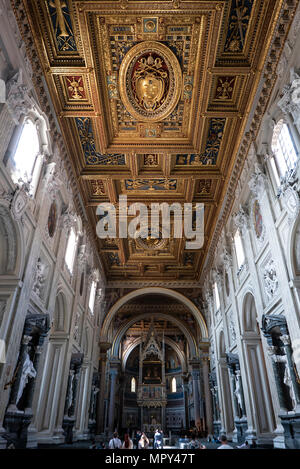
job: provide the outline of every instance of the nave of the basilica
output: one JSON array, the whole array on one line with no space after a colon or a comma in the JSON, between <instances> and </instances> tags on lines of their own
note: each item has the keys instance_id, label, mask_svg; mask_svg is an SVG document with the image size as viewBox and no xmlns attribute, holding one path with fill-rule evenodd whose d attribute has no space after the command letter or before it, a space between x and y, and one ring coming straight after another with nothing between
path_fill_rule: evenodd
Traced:
<instances>
[{"instance_id":1,"label":"nave of the basilica","mask_svg":"<svg viewBox=\"0 0 300 469\"><path fill-rule=\"evenodd\" d=\"M263 448L300 449L300 5L298 0L176 0L149 2L145 0L0 0L0 448L50 448L86 444L90 441L107 442L115 431L134 437L139 429L151 438L158 427L173 448L186 435L205 439L225 434L231 444ZM138 236L120 235L109 217L113 234L101 236L101 224L110 212L124 229L124 208L132 229L135 204L149 211L154 205L189 206L192 232L196 225L198 206L204 206L202 244L194 245L183 221L174 216L167 236L166 218L159 221L156 236L141 224Z\"/></svg>"}]
</instances>

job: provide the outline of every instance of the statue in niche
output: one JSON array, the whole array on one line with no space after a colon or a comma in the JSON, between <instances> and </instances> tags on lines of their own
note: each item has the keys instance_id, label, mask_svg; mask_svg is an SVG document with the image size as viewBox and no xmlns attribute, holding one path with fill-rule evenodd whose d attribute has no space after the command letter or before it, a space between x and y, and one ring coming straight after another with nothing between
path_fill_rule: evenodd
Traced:
<instances>
[{"instance_id":1,"label":"statue in niche","mask_svg":"<svg viewBox=\"0 0 300 469\"><path fill-rule=\"evenodd\" d=\"M96 402L97 394L99 393L100 389L95 385L93 385L92 388L91 409L91 416L94 418L95 413L96 409Z\"/></svg>"},{"instance_id":2,"label":"statue in niche","mask_svg":"<svg viewBox=\"0 0 300 469\"><path fill-rule=\"evenodd\" d=\"M69 410L72 404L73 400L73 385L74 375L72 372L71 376L69 389L67 399L67 410Z\"/></svg>"},{"instance_id":3,"label":"statue in niche","mask_svg":"<svg viewBox=\"0 0 300 469\"><path fill-rule=\"evenodd\" d=\"M237 375L236 377L236 387L234 393L236 397L237 401L241 411L242 411L242 390L240 385L240 381Z\"/></svg>"},{"instance_id":4,"label":"statue in niche","mask_svg":"<svg viewBox=\"0 0 300 469\"><path fill-rule=\"evenodd\" d=\"M288 387L293 409L296 407L296 400L293 386L290 374L289 368L287 363L286 361L285 367L284 380L283 380L285 385Z\"/></svg>"},{"instance_id":5,"label":"statue in niche","mask_svg":"<svg viewBox=\"0 0 300 469\"><path fill-rule=\"evenodd\" d=\"M265 267L264 274L264 278L265 290L270 301L272 299L277 291L278 287L278 283L277 274L275 268L274 262L272 259Z\"/></svg>"},{"instance_id":6,"label":"statue in niche","mask_svg":"<svg viewBox=\"0 0 300 469\"><path fill-rule=\"evenodd\" d=\"M36 376L36 371L33 365L33 362L31 361L28 353L26 353L26 356L23 365L22 371L17 397L16 403L18 404L19 401L28 382L29 378L35 378Z\"/></svg>"},{"instance_id":7,"label":"statue in niche","mask_svg":"<svg viewBox=\"0 0 300 469\"><path fill-rule=\"evenodd\" d=\"M42 292L47 276L47 270L48 270L46 265L42 263L41 258L38 258L38 259L34 275L34 280L33 291L36 295L40 297L42 296Z\"/></svg>"}]
</instances>

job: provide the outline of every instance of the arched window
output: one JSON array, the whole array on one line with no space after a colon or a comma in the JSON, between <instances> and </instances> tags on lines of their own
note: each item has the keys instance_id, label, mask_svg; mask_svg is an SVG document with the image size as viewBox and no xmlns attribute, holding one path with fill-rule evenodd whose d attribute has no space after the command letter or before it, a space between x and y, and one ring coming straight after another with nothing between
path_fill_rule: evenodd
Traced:
<instances>
[{"instance_id":1,"label":"arched window","mask_svg":"<svg viewBox=\"0 0 300 469\"><path fill-rule=\"evenodd\" d=\"M172 378L171 385L171 389L172 393L176 393L177 389L176 378L174 378L176 377Z\"/></svg>"},{"instance_id":2,"label":"arched window","mask_svg":"<svg viewBox=\"0 0 300 469\"><path fill-rule=\"evenodd\" d=\"M91 314L95 313L94 312L95 301L96 293L97 282L94 280L93 279L91 286L89 300L89 309Z\"/></svg>"},{"instance_id":3,"label":"arched window","mask_svg":"<svg viewBox=\"0 0 300 469\"><path fill-rule=\"evenodd\" d=\"M218 289L217 283L215 281L214 286L215 300L216 310L218 311L220 308L220 299Z\"/></svg>"},{"instance_id":4,"label":"arched window","mask_svg":"<svg viewBox=\"0 0 300 469\"><path fill-rule=\"evenodd\" d=\"M132 393L136 393L136 380L133 376L131 380L131 391Z\"/></svg>"},{"instance_id":5,"label":"arched window","mask_svg":"<svg viewBox=\"0 0 300 469\"><path fill-rule=\"evenodd\" d=\"M240 233L239 229L238 229L235 234L234 239L235 248L237 260L238 269L240 269L243 265L245 261L245 256Z\"/></svg>"},{"instance_id":6,"label":"arched window","mask_svg":"<svg viewBox=\"0 0 300 469\"><path fill-rule=\"evenodd\" d=\"M27 119L24 123L18 143L12 161L13 168L12 169L12 177L15 183L18 182L19 178L25 179L25 181L31 180L32 192L33 192L37 185L42 165L42 159L40 156L40 147L38 133L36 126L31 119Z\"/></svg>"},{"instance_id":7,"label":"arched window","mask_svg":"<svg viewBox=\"0 0 300 469\"><path fill-rule=\"evenodd\" d=\"M270 163L273 171L277 186L281 185L280 184L280 178L284 176L288 170L292 169L295 165L298 157L294 143L288 125L281 120L276 124L273 132L272 145L272 150L274 155L270 159Z\"/></svg>"},{"instance_id":8,"label":"arched window","mask_svg":"<svg viewBox=\"0 0 300 469\"><path fill-rule=\"evenodd\" d=\"M77 243L76 234L74 228L71 228L68 240L65 257L65 262L70 273L74 272L73 271L74 261L75 257L76 243Z\"/></svg>"}]
</instances>

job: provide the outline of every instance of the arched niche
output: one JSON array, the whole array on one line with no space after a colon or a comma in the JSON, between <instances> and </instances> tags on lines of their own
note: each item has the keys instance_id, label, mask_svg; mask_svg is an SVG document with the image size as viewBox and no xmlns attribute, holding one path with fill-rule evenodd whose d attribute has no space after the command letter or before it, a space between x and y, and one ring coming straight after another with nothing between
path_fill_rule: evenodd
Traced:
<instances>
[{"instance_id":1,"label":"arched niche","mask_svg":"<svg viewBox=\"0 0 300 469\"><path fill-rule=\"evenodd\" d=\"M223 329L220 333L219 340L219 350L220 358L226 358L226 352L225 337Z\"/></svg>"},{"instance_id":2,"label":"arched niche","mask_svg":"<svg viewBox=\"0 0 300 469\"><path fill-rule=\"evenodd\" d=\"M287 257L287 261L288 269L290 274L290 278L294 279L295 278L300 277L300 213L291 226L289 235L288 239L288 243L287 250L288 248Z\"/></svg>"},{"instance_id":3,"label":"arched niche","mask_svg":"<svg viewBox=\"0 0 300 469\"><path fill-rule=\"evenodd\" d=\"M251 332L257 333L258 331L257 315L254 297L252 294L253 293L249 293L245 296L244 300L243 315L243 321L242 323L244 333Z\"/></svg>"},{"instance_id":4,"label":"arched niche","mask_svg":"<svg viewBox=\"0 0 300 469\"><path fill-rule=\"evenodd\" d=\"M23 234L17 221L13 220L7 203L0 203L0 243L1 247L0 254L0 276L14 275L18 278L21 278L24 266L24 255L25 251Z\"/></svg>"},{"instance_id":5,"label":"arched niche","mask_svg":"<svg viewBox=\"0 0 300 469\"><path fill-rule=\"evenodd\" d=\"M208 340L208 333L206 324L204 319L201 313L194 303L179 292L172 290L160 287L148 287L146 288L139 289L131 292L119 299L110 309L104 321L101 333L100 340L102 342L108 342L108 332L111 324L115 316L121 307L128 302L134 298L141 297L147 295L163 295L172 298L176 300L180 303L186 306L189 311L193 316L199 326L201 333L201 340Z\"/></svg>"},{"instance_id":6,"label":"arched niche","mask_svg":"<svg viewBox=\"0 0 300 469\"><path fill-rule=\"evenodd\" d=\"M55 304L55 307L53 321L52 335L54 332L54 334L58 332L68 332L68 327L69 319L67 313L67 303L66 298L63 292L62 291L58 291Z\"/></svg>"}]
</instances>

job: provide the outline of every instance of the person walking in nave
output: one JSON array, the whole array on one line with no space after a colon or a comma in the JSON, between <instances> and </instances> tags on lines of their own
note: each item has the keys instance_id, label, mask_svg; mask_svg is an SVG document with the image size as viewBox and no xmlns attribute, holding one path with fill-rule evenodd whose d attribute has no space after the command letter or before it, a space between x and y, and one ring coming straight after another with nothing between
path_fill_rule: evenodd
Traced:
<instances>
[{"instance_id":1,"label":"person walking in nave","mask_svg":"<svg viewBox=\"0 0 300 469\"><path fill-rule=\"evenodd\" d=\"M125 434L124 437L124 441L122 447L122 449L133 449L133 441L130 439L129 434Z\"/></svg>"},{"instance_id":2,"label":"person walking in nave","mask_svg":"<svg viewBox=\"0 0 300 469\"><path fill-rule=\"evenodd\" d=\"M226 435L222 435L220 439L221 443L221 447L220 445L217 449L233 449L233 447L228 444L228 441Z\"/></svg>"},{"instance_id":3,"label":"person walking in nave","mask_svg":"<svg viewBox=\"0 0 300 469\"><path fill-rule=\"evenodd\" d=\"M120 449L122 447L122 443L118 436L118 434L116 431L113 435L113 437L109 442L109 449Z\"/></svg>"},{"instance_id":4,"label":"person walking in nave","mask_svg":"<svg viewBox=\"0 0 300 469\"><path fill-rule=\"evenodd\" d=\"M141 438L142 434L141 431L138 430L136 433L134 440L135 448L135 449L139 449L139 442Z\"/></svg>"},{"instance_id":5,"label":"person walking in nave","mask_svg":"<svg viewBox=\"0 0 300 469\"><path fill-rule=\"evenodd\" d=\"M163 449L163 434L161 430L157 429L154 435L154 449Z\"/></svg>"},{"instance_id":6,"label":"person walking in nave","mask_svg":"<svg viewBox=\"0 0 300 469\"><path fill-rule=\"evenodd\" d=\"M138 445L138 449L148 449L149 445L149 440L144 432L143 432L139 441Z\"/></svg>"}]
</instances>

